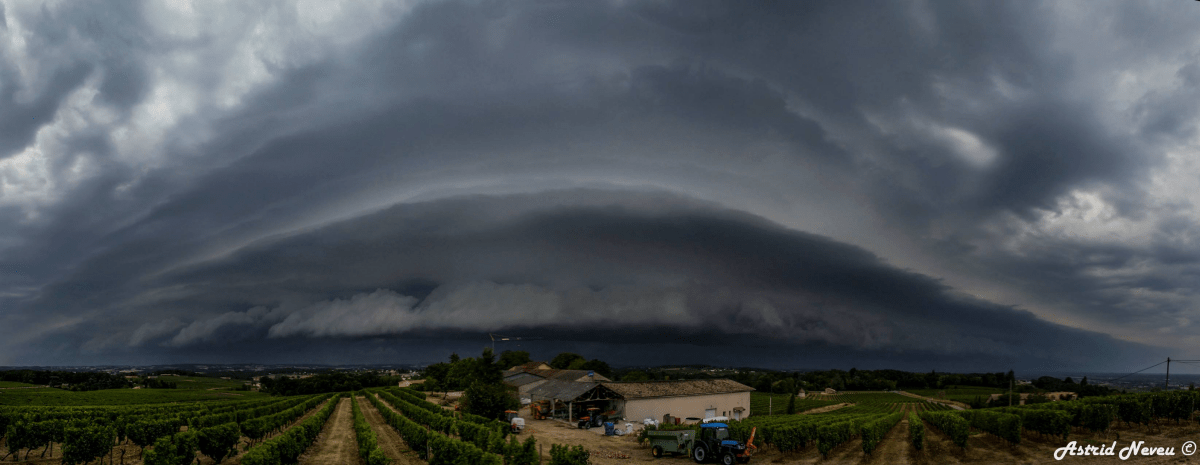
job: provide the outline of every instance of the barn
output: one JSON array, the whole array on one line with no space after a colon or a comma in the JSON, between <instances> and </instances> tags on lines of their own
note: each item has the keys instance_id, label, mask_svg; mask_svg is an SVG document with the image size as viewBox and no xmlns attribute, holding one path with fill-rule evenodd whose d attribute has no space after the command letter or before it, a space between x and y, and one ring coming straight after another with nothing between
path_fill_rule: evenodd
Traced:
<instances>
[{"instance_id":1,"label":"barn","mask_svg":"<svg viewBox=\"0 0 1200 465\"><path fill-rule=\"evenodd\" d=\"M615 410L628 421L635 421L645 419L663 420L664 416L705 419L719 416L737 420L747 418L750 412L750 393L753 388L728 379L716 379L712 380L690 380L647 382L607 382L601 384L621 397L614 403Z\"/></svg>"},{"instance_id":2,"label":"barn","mask_svg":"<svg viewBox=\"0 0 1200 465\"><path fill-rule=\"evenodd\" d=\"M572 421L592 407L598 408L603 413L630 421L640 421L647 418L662 421L665 415L685 419L690 418L701 419L722 416L734 419L742 419L749 416L751 387L726 379L711 380L691 380L648 382L589 382L554 380L546 380L528 390L532 402L546 402L549 415Z\"/></svg>"},{"instance_id":3,"label":"barn","mask_svg":"<svg viewBox=\"0 0 1200 465\"><path fill-rule=\"evenodd\" d=\"M504 372L503 383L518 388L518 395L522 398L528 398L531 389L535 388L546 381L585 382L606 382L611 380L602 375L588 370L568 370L531 368L519 366Z\"/></svg>"}]
</instances>

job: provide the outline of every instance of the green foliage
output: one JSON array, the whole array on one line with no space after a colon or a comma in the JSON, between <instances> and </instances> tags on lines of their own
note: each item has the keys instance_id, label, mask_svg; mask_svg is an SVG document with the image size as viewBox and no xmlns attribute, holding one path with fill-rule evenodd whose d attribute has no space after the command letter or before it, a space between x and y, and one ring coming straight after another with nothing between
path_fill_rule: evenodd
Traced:
<instances>
[{"instance_id":1,"label":"green foliage","mask_svg":"<svg viewBox=\"0 0 1200 465\"><path fill-rule=\"evenodd\" d=\"M867 421L861 418L853 418L820 426L817 430L818 451L821 453L822 457L827 457L829 452L835 447L852 439L860 432L861 425Z\"/></svg>"},{"instance_id":2,"label":"green foliage","mask_svg":"<svg viewBox=\"0 0 1200 465\"><path fill-rule=\"evenodd\" d=\"M380 392L378 396L404 414L396 413L373 395L367 395L368 399L382 415L387 423L396 430L410 447L431 464L470 464L501 465L506 446L503 441L493 441L496 436L502 437L504 422L493 421L497 426L490 428L464 421L456 421L453 417L442 415L443 410L439 408L436 413L417 406L388 392ZM486 447L495 447L499 444L499 450L486 451L473 442L451 438L445 435L457 432L461 435L464 431L474 439ZM432 456L426 453L431 450ZM406 390L395 390L401 392Z\"/></svg>"},{"instance_id":3,"label":"green foliage","mask_svg":"<svg viewBox=\"0 0 1200 465\"><path fill-rule=\"evenodd\" d=\"M904 416L904 413L898 412L862 424L861 428L862 446L864 453L870 455L889 430L890 431Z\"/></svg>"},{"instance_id":4,"label":"green foliage","mask_svg":"<svg viewBox=\"0 0 1200 465\"><path fill-rule=\"evenodd\" d=\"M225 424L203 428L197 430L198 448L201 453L213 459L215 463L219 463L226 457L230 456L241 437L241 433L237 423L231 422Z\"/></svg>"},{"instance_id":5,"label":"green foliage","mask_svg":"<svg viewBox=\"0 0 1200 465\"><path fill-rule=\"evenodd\" d=\"M1051 400L1045 395L1037 393L1027 395L1023 403L1026 405L1030 405L1051 402Z\"/></svg>"},{"instance_id":6,"label":"green foliage","mask_svg":"<svg viewBox=\"0 0 1200 465\"><path fill-rule=\"evenodd\" d=\"M143 459L144 465L187 465L193 462L198 445L196 432L180 432L172 435L159 438L154 443L152 448L144 453Z\"/></svg>"},{"instance_id":7,"label":"green foliage","mask_svg":"<svg viewBox=\"0 0 1200 465\"><path fill-rule=\"evenodd\" d=\"M491 419L502 418L505 410L515 410L521 407L513 388L503 384L493 384L475 383L464 392L460 400L464 412Z\"/></svg>"},{"instance_id":8,"label":"green foliage","mask_svg":"<svg viewBox=\"0 0 1200 465\"><path fill-rule=\"evenodd\" d=\"M1021 442L1022 420L1019 416L995 410L964 410L957 413L968 420L971 426L999 437L1015 445Z\"/></svg>"},{"instance_id":9,"label":"green foliage","mask_svg":"<svg viewBox=\"0 0 1200 465\"><path fill-rule=\"evenodd\" d=\"M1021 418L1022 429L1065 439L1069 436L1070 429L1071 415L1065 411L1041 409L1015 408L999 409L1003 412L1016 415Z\"/></svg>"},{"instance_id":10,"label":"green foliage","mask_svg":"<svg viewBox=\"0 0 1200 465\"><path fill-rule=\"evenodd\" d=\"M241 458L241 464L246 465L276 465L297 463L299 457L315 440L325 423L332 414L339 401L331 396L322 399L331 399L319 412L290 428L282 434L264 442L248 450Z\"/></svg>"},{"instance_id":11,"label":"green foliage","mask_svg":"<svg viewBox=\"0 0 1200 465\"><path fill-rule=\"evenodd\" d=\"M521 365L532 362L529 352L525 351L518 351L506 350L501 353L497 364L503 369L509 369L515 366Z\"/></svg>"},{"instance_id":12,"label":"green foliage","mask_svg":"<svg viewBox=\"0 0 1200 465\"><path fill-rule=\"evenodd\" d=\"M356 439L358 446L359 454L367 465L388 465L390 461L379 447L376 434L365 419L358 404L356 399L357 393L351 396L353 418L353 425L356 435Z\"/></svg>"},{"instance_id":13,"label":"green foliage","mask_svg":"<svg viewBox=\"0 0 1200 465\"><path fill-rule=\"evenodd\" d=\"M791 401L789 395L755 392L751 392L750 416L765 416L775 414L784 414L788 405ZM828 400L819 400L810 398L802 399L797 398L795 401L795 412L802 412L821 407L838 404L838 401Z\"/></svg>"},{"instance_id":14,"label":"green foliage","mask_svg":"<svg viewBox=\"0 0 1200 465\"><path fill-rule=\"evenodd\" d=\"M573 362L580 361L587 361L584 357L578 354L565 352L559 354L549 363L552 368L557 369L568 369Z\"/></svg>"},{"instance_id":15,"label":"green foliage","mask_svg":"<svg viewBox=\"0 0 1200 465\"><path fill-rule=\"evenodd\" d=\"M951 441L956 445L965 449L970 432L970 423L963 417L952 412L946 411L927 411L920 413L920 418L929 423L943 433L950 437Z\"/></svg>"},{"instance_id":16,"label":"green foliage","mask_svg":"<svg viewBox=\"0 0 1200 465\"><path fill-rule=\"evenodd\" d=\"M585 361L581 358L573 361L567 368L573 370L584 370L593 371L602 376L611 378L613 374L611 367L605 362L595 359Z\"/></svg>"},{"instance_id":17,"label":"green foliage","mask_svg":"<svg viewBox=\"0 0 1200 465\"><path fill-rule=\"evenodd\" d=\"M792 414L796 413L796 396L793 392L793 394L789 396L789 399L786 410L786 414Z\"/></svg>"},{"instance_id":18,"label":"green foliage","mask_svg":"<svg viewBox=\"0 0 1200 465\"><path fill-rule=\"evenodd\" d=\"M173 419L157 420L151 419L135 421L129 424L126 428L126 433L132 442L142 448L152 445L159 439L170 435L178 431L181 424L180 419L174 418Z\"/></svg>"},{"instance_id":19,"label":"green foliage","mask_svg":"<svg viewBox=\"0 0 1200 465\"><path fill-rule=\"evenodd\" d=\"M550 465L587 465L589 462L590 454L583 446L579 445L571 447L566 445L552 444L550 452L551 458Z\"/></svg>"},{"instance_id":20,"label":"green foliage","mask_svg":"<svg viewBox=\"0 0 1200 465\"><path fill-rule=\"evenodd\" d=\"M62 461L64 465L70 465L86 463L108 454L113 446L116 433L113 427L109 426L89 426L91 427L67 428L64 435L62 447Z\"/></svg>"},{"instance_id":21,"label":"green foliage","mask_svg":"<svg viewBox=\"0 0 1200 465\"><path fill-rule=\"evenodd\" d=\"M909 427L909 436L912 446L918 451L923 450L925 439L925 429L924 424L915 412L910 412L908 415Z\"/></svg>"},{"instance_id":22,"label":"green foliage","mask_svg":"<svg viewBox=\"0 0 1200 465\"><path fill-rule=\"evenodd\" d=\"M301 404L286 409L274 414L246 419L240 425L242 433L251 440L260 440L271 432L283 427L304 415L308 411L325 401L330 396L313 396Z\"/></svg>"},{"instance_id":23,"label":"green foliage","mask_svg":"<svg viewBox=\"0 0 1200 465\"><path fill-rule=\"evenodd\" d=\"M535 439L531 436L527 437L523 443L519 442L516 436L510 436L510 440L505 449L504 456L504 465L538 465L539 458Z\"/></svg>"},{"instance_id":24,"label":"green foliage","mask_svg":"<svg viewBox=\"0 0 1200 465\"><path fill-rule=\"evenodd\" d=\"M274 395L292 396L297 395L309 395L336 392L353 391L365 388L394 385L391 379L382 377L376 372L369 371L357 373L346 373L342 372L324 373L305 378L293 378L286 376L282 376L277 379L263 377L261 381L263 391Z\"/></svg>"}]
</instances>

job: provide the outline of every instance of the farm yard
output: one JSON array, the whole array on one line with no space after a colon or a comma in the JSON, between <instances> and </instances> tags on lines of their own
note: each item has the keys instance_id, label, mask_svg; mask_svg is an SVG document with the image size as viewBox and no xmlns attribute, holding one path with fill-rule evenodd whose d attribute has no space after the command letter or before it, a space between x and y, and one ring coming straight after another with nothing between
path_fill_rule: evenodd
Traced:
<instances>
[{"instance_id":1,"label":"farm yard","mask_svg":"<svg viewBox=\"0 0 1200 465\"><path fill-rule=\"evenodd\" d=\"M590 464L659 463L692 463L688 457L655 459L635 435L605 436L600 429L583 430L563 421L533 419L526 408L527 428L520 434L510 434L505 422L462 413L427 400L425 392L392 387L305 396L230 398L197 401L119 405L0 406L0 431L4 432L0 463L37 463L217 464L352 463L369 465L443 463L516 464L555 463L549 451L564 444L588 452ZM1136 440L1151 446L1176 447L1200 434L1195 409L1200 402L1200 392L1179 392L1132 394L995 409L955 410L945 404L891 392L848 392L797 399L798 414L754 415L728 424L732 438L745 442L753 429L756 451L751 463L1053 463L1055 450L1074 440L1081 445L1109 445L1116 441L1118 450ZM1139 463L1181 463L1192 459L1177 452L1175 457L1138 457ZM1116 457L1099 457L1100 463L1121 461ZM769 401L787 404L786 396Z\"/></svg>"}]
</instances>

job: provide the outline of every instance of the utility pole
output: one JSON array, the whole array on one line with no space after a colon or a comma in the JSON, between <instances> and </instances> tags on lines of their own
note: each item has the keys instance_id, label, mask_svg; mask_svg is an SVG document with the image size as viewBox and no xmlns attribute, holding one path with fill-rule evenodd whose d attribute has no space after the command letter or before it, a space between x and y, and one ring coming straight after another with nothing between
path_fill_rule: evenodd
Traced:
<instances>
[{"instance_id":1,"label":"utility pole","mask_svg":"<svg viewBox=\"0 0 1200 465\"><path fill-rule=\"evenodd\" d=\"M1170 390L1169 389L1169 372L1170 362L1171 360L1169 356L1167 360L1166 379L1164 385L1164 391Z\"/></svg>"}]
</instances>

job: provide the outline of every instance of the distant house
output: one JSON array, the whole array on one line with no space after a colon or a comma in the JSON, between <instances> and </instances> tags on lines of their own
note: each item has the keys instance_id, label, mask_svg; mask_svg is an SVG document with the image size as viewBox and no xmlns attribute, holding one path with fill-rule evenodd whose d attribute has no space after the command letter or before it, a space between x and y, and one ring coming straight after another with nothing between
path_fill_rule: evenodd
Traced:
<instances>
[{"instance_id":1,"label":"distant house","mask_svg":"<svg viewBox=\"0 0 1200 465\"><path fill-rule=\"evenodd\" d=\"M524 364L515 366L509 369L509 371L516 371L539 370L549 370L554 368L545 362L530 362Z\"/></svg>"}]
</instances>

